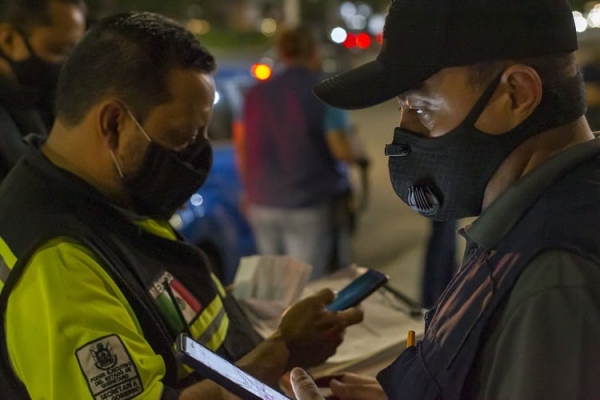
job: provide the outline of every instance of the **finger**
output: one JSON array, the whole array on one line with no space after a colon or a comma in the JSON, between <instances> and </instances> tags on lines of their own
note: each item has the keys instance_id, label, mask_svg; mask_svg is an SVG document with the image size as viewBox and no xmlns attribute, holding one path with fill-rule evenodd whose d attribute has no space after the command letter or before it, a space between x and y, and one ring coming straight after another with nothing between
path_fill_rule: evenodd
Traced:
<instances>
[{"instance_id":1,"label":"finger","mask_svg":"<svg viewBox=\"0 0 600 400\"><path fill-rule=\"evenodd\" d=\"M336 397L346 400L381 400L386 399L385 393L378 384L347 384L333 379L330 383L330 388Z\"/></svg>"},{"instance_id":2,"label":"finger","mask_svg":"<svg viewBox=\"0 0 600 400\"><path fill-rule=\"evenodd\" d=\"M318 293L314 295L323 305L331 303L335 298L336 297L335 293L332 290L328 288L323 288L325 289L321 289Z\"/></svg>"},{"instance_id":3,"label":"finger","mask_svg":"<svg viewBox=\"0 0 600 400\"><path fill-rule=\"evenodd\" d=\"M386 400L387 396L386 394L378 383L362 384L345 384L339 381L332 380L330 384L330 388L333 394L341 398L349 400L361 400L365 399L372 400Z\"/></svg>"},{"instance_id":4,"label":"finger","mask_svg":"<svg viewBox=\"0 0 600 400\"><path fill-rule=\"evenodd\" d=\"M341 382L349 384L354 383L359 384L357 383L368 384L378 384L377 380L373 377L366 376L348 372L346 372L338 379L337 380L341 381Z\"/></svg>"},{"instance_id":5,"label":"finger","mask_svg":"<svg viewBox=\"0 0 600 400\"><path fill-rule=\"evenodd\" d=\"M324 330L330 330L334 329L338 330L342 330L351 325L359 323L364 319L364 313L361 307L355 307L342 311L335 311L337 312L324 311L315 325L317 328Z\"/></svg>"},{"instance_id":6,"label":"finger","mask_svg":"<svg viewBox=\"0 0 600 400\"><path fill-rule=\"evenodd\" d=\"M294 368L291 372L291 381L293 390L295 395L298 400L323 400L323 397L319 394L319 390L307 372L300 368Z\"/></svg>"},{"instance_id":7,"label":"finger","mask_svg":"<svg viewBox=\"0 0 600 400\"><path fill-rule=\"evenodd\" d=\"M344 326L348 326L356 324L361 322L364 318L364 310L360 307L353 307L336 313L336 316L343 322Z\"/></svg>"}]
</instances>

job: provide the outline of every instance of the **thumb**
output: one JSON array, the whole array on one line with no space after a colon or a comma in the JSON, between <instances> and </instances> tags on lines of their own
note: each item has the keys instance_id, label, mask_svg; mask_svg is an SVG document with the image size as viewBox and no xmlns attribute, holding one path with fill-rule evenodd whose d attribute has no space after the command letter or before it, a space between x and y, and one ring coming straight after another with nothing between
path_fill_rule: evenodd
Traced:
<instances>
[{"instance_id":1,"label":"thumb","mask_svg":"<svg viewBox=\"0 0 600 400\"><path fill-rule=\"evenodd\" d=\"M300 368L294 368L290 374L293 391L297 399L298 400L324 400L324 398L319 394L319 390L314 382L307 372Z\"/></svg>"}]
</instances>

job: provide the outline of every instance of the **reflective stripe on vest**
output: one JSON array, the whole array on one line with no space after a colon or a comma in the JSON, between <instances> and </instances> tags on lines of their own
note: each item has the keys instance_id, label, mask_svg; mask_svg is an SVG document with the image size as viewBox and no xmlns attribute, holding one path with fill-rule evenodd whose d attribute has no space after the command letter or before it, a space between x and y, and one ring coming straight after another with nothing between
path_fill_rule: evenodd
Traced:
<instances>
[{"instance_id":1,"label":"reflective stripe on vest","mask_svg":"<svg viewBox=\"0 0 600 400\"><path fill-rule=\"evenodd\" d=\"M225 339L229 325L229 319L225 312L221 298L218 295L202 312L196 321L194 321L190 327L191 334L200 342L212 350L215 351L222 345Z\"/></svg>"},{"instance_id":2,"label":"reflective stripe on vest","mask_svg":"<svg viewBox=\"0 0 600 400\"><path fill-rule=\"evenodd\" d=\"M5 283L13 267L17 260L16 256L13 253L4 240L0 237L0 293L1 293Z\"/></svg>"}]
</instances>

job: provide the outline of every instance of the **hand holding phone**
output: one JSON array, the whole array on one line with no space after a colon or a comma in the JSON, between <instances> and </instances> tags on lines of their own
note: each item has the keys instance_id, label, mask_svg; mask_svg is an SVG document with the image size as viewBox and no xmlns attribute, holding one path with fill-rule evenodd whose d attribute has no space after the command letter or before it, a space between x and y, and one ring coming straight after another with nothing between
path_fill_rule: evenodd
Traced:
<instances>
[{"instance_id":1,"label":"hand holding phone","mask_svg":"<svg viewBox=\"0 0 600 400\"><path fill-rule=\"evenodd\" d=\"M186 334L180 334L177 339L177 345L178 355L184 363L197 371L203 376L213 381L243 399L258 400L291 400L287 397L249 374L196 341Z\"/></svg>"},{"instance_id":2,"label":"hand holding phone","mask_svg":"<svg viewBox=\"0 0 600 400\"><path fill-rule=\"evenodd\" d=\"M366 272L355 279L340 291L334 301L326 306L326 309L330 311L341 311L357 305L363 300L388 281L390 279L387 275L369 268Z\"/></svg>"}]
</instances>

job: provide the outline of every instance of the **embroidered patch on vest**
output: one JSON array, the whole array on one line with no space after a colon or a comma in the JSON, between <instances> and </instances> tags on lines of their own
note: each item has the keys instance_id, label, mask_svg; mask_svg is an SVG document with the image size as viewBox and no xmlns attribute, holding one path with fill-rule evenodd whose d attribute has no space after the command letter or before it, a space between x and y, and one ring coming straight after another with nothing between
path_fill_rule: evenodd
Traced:
<instances>
[{"instance_id":1,"label":"embroidered patch on vest","mask_svg":"<svg viewBox=\"0 0 600 400\"><path fill-rule=\"evenodd\" d=\"M166 318L170 326L177 332L183 332L186 327L183 322L188 325L195 320L203 308L202 304L191 294L185 286L172 276L169 272L163 271L154 282L149 291L152 296L158 304L161 311Z\"/></svg>"},{"instance_id":2,"label":"embroidered patch on vest","mask_svg":"<svg viewBox=\"0 0 600 400\"><path fill-rule=\"evenodd\" d=\"M76 355L81 369L88 383L90 391L96 400L124 400L131 399L143 392L143 386L137 369L119 336L113 334L88 343L77 350Z\"/></svg>"}]
</instances>

